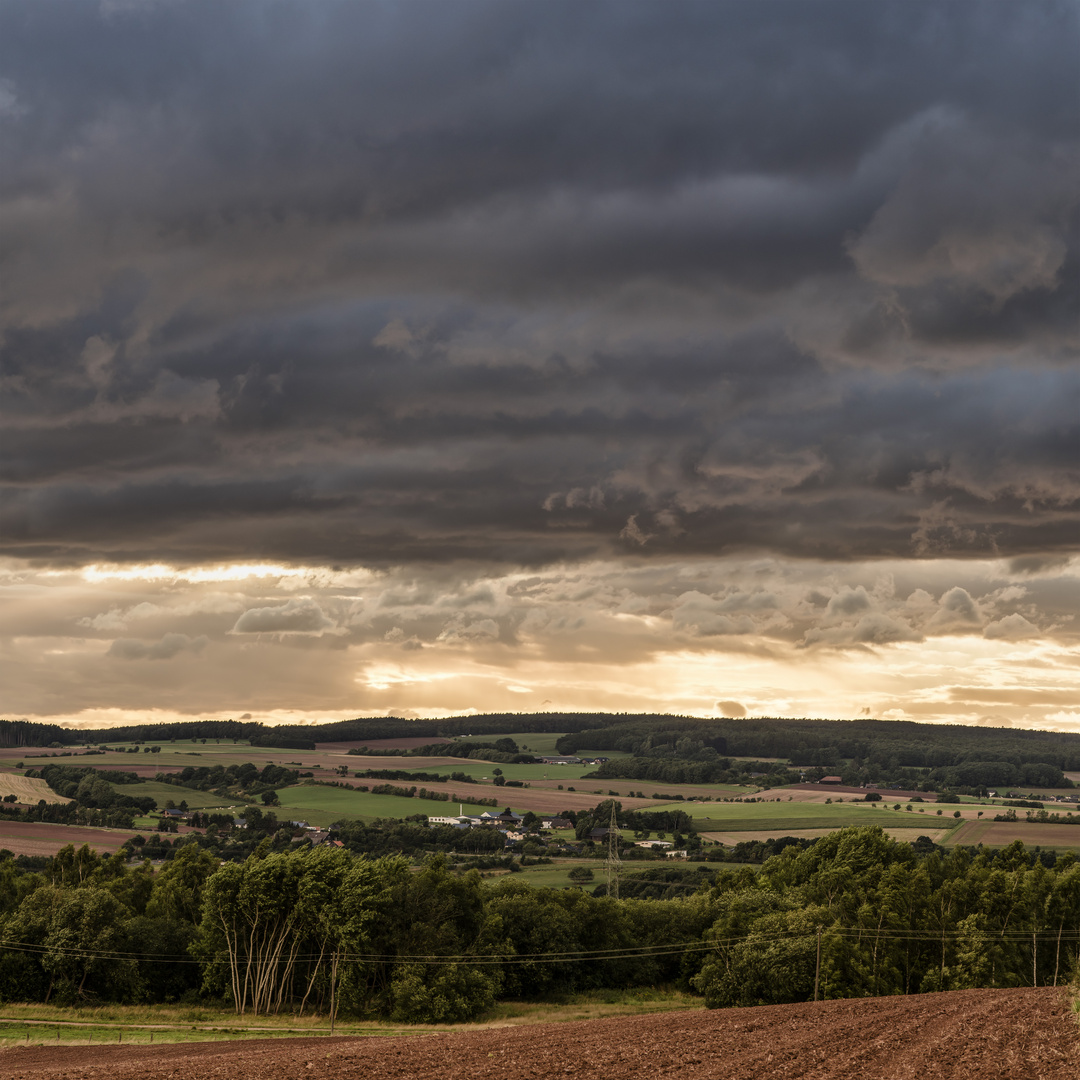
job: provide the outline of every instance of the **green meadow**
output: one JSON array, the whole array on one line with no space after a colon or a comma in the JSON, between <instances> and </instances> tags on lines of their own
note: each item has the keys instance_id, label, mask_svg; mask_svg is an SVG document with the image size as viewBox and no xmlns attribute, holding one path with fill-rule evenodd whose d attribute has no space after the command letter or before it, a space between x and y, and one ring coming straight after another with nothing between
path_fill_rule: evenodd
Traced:
<instances>
[{"instance_id":1,"label":"green meadow","mask_svg":"<svg viewBox=\"0 0 1080 1080\"><path fill-rule=\"evenodd\" d=\"M604 862L600 860L583 864L579 858L575 860L557 860L551 865L530 866L513 873L497 871L483 872L483 876L499 880L511 879L524 882L536 887L547 888L564 888L581 885L590 890L604 881ZM571 881L569 874L570 870L585 865L594 871L594 879L581 883Z\"/></svg>"},{"instance_id":2,"label":"green meadow","mask_svg":"<svg viewBox=\"0 0 1080 1080\"><path fill-rule=\"evenodd\" d=\"M416 814L425 814L429 816L449 816L458 814L458 802L453 802L367 793L353 789L301 784L277 790L281 805L273 809L279 818L302 819L313 825L326 826L344 818L367 821L382 817L399 819ZM476 814L493 808L472 806L465 802L465 812ZM457 794L464 798L469 792L457 790Z\"/></svg>"},{"instance_id":3,"label":"green meadow","mask_svg":"<svg viewBox=\"0 0 1080 1080\"><path fill-rule=\"evenodd\" d=\"M557 765L501 763L465 758L460 759L444 758L437 765L423 764L426 759L404 757L360 756L342 758L342 764L348 764L350 773L370 769L434 772L447 777L454 772L460 772L478 781L494 779L494 769L499 769L506 780L529 782L546 779L563 781L580 786L578 782L587 774L595 770L594 765ZM607 780L586 782L588 786L608 784ZM637 781L618 780L612 783L639 785Z\"/></svg>"},{"instance_id":4,"label":"green meadow","mask_svg":"<svg viewBox=\"0 0 1080 1080\"><path fill-rule=\"evenodd\" d=\"M517 872L484 872L484 876L499 880L509 878L516 881L523 881L536 887L551 888L579 887L591 892L597 885L604 884L606 880L604 859L597 859L584 862L579 859L566 860L556 860L550 865L528 866ZM619 881L625 881L648 871L664 865L658 861L638 863L623 861L619 874ZM740 864L722 864L679 860L675 865L683 871L704 867L711 871ZM583 882L572 881L569 876L570 870L584 866L593 870L593 879ZM697 889L696 885L687 889L688 893Z\"/></svg>"},{"instance_id":5,"label":"green meadow","mask_svg":"<svg viewBox=\"0 0 1080 1080\"><path fill-rule=\"evenodd\" d=\"M189 810L217 810L221 811L244 804L234 799L225 799L212 793L153 781L146 781L140 784L109 784L118 794L155 798L159 809L164 809L169 799L178 806L182 800L186 803Z\"/></svg>"}]
</instances>

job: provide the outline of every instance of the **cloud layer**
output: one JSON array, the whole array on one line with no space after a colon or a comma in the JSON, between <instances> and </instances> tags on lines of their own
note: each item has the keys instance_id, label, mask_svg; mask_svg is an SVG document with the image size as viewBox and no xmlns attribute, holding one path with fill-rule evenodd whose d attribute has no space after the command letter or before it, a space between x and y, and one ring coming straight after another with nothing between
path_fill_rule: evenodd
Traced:
<instances>
[{"instance_id":1,"label":"cloud layer","mask_svg":"<svg viewBox=\"0 0 1080 1080\"><path fill-rule=\"evenodd\" d=\"M197 580L167 567L98 566L85 572L14 568L1 575L0 678L11 714L62 717L79 722L122 714L215 715L305 720L410 710L417 715L445 715L469 711L610 708L712 715L867 715L1073 729L1079 633L1080 562L1017 576L1005 561L941 560L825 564L767 557L677 561L640 557L507 572L407 566L388 571L203 568Z\"/></svg>"},{"instance_id":2,"label":"cloud layer","mask_svg":"<svg viewBox=\"0 0 1080 1080\"><path fill-rule=\"evenodd\" d=\"M1080 388L1076 301L1080 288L1080 126L1075 94L1076 5L1064 2L666 3L343 2L0 0L0 274L0 552L19 586L40 589L41 613L10 591L9 658L50 619L53 578L95 564L166 563L175 570L265 560L317 574L379 573L410 601L355 611L320 589L256 596L184 578L185 609L155 587L113 602L109 583L77 577L88 593L50 632L104 653L110 691L12 694L0 707L29 711L142 706L140 679L175 680L181 711L182 668L223 666L214 694L273 658L394 650L378 678L390 688L440 650L467 650L481 672L455 699L481 706L490 655L549 665L576 626L612 666L563 702L622 701L613 671L647 656L753 648L797 666L826 650L918 651L938 636L997 649L1057 648L1079 610L1068 561L1080 535ZM273 676L290 708L347 708L356 678L336 667L321 697L290 659ZM532 573L547 591L577 575L627 606L595 623L591 599L528 601ZM760 697L703 685L693 708L753 712ZM449 603L464 580L491 582L489 607ZM760 559L772 566L765 584L744 575ZM1067 583L1056 599L1039 589L1057 573Z\"/></svg>"}]
</instances>

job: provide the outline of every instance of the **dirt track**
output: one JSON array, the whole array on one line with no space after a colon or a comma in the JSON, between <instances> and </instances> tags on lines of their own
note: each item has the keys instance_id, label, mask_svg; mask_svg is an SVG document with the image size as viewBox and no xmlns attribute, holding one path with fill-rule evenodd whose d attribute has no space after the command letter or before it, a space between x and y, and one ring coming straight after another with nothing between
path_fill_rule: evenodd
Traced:
<instances>
[{"instance_id":1,"label":"dirt track","mask_svg":"<svg viewBox=\"0 0 1080 1080\"><path fill-rule=\"evenodd\" d=\"M263 1040L239 1043L202 1043L152 1047L14 1048L0 1052L0 1077L22 1080L276 1080L319 1077L347 1080L546 1080L578 1077L590 1080L655 1080L658 1076L692 1080L952 1080L1076 1080L1080 1073L1080 1031L1062 992L1050 989L952 992L954 993L715 1011L696 1010L638 1017L400 1038Z\"/></svg>"}]
</instances>

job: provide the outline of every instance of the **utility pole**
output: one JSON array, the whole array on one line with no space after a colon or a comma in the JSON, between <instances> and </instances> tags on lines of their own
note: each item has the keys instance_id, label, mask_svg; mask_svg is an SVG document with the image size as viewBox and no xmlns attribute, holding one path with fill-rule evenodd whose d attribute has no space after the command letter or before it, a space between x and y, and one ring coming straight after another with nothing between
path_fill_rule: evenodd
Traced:
<instances>
[{"instance_id":1,"label":"utility pole","mask_svg":"<svg viewBox=\"0 0 1080 1080\"><path fill-rule=\"evenodd\" d=\"M819 984L821 956L821 940L822 930L820 926L817 931L817 948L814 993L814 1001L817 1002L819 995Z\"/></svg>"},{"instance_id":2,"label":"utility pole","mask_svg":"<svg viewBox=\"0 0 1080 1080\"><path fill-rule=\"evenodd\" d=\"M606 873L607 895L618 899L619 892L618 881L618 876L620 868L619 845L619 834L615 804L612 800L612 805L608 837L608 852L606 862Z\"/></svg>"}]
</instances>

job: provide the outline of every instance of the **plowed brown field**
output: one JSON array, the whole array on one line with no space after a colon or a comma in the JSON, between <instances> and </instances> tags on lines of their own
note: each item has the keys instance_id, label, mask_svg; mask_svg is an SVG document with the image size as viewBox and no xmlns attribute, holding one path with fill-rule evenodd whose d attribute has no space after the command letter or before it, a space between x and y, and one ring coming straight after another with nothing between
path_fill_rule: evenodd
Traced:
<instances>
[{"instance_id":1,"label":"plowed brown field","mask_svg":"<svg viewBox=\"0 0 1080 1080\"><path fill-rule=\"evenodd\" d=\"M54 855L65 846L72 844L77 847L86 844L99 852L111 852L116 850L128 839L137 834L139 830L117 830L39 822L4 821L0 825L0 849L6 849L17 855Z\"/></svg>"},{"instance_id":2,"label":"plowed brown field","mask_svg":"<svg viewBox=\"0 0 1080 1080\"><path fill-rule=\"evenodd\" d=\"M1062 992L1051 989L977 991L713 1011L697 1010L636 1017L398 1038L308 1038L140 1047L14 1048L0 1052L0 1077L24 1080L292 1080L319 1076L340 1080L546 1080L578 1077L589 1080L655 1080L658 1076L692 1080L1008 1080L1076 1080L1080 1073L1080 1039L1076 1021Z\"/></svg>"}]
</instances>

